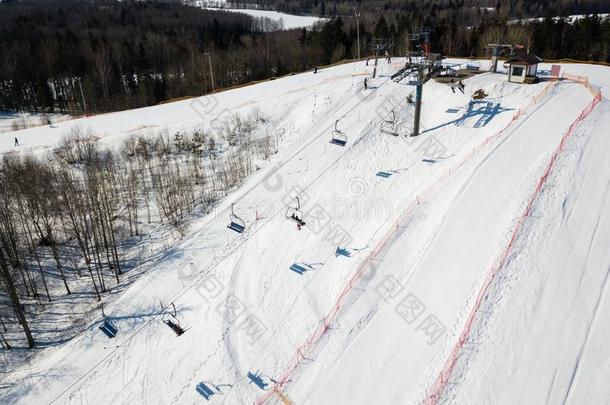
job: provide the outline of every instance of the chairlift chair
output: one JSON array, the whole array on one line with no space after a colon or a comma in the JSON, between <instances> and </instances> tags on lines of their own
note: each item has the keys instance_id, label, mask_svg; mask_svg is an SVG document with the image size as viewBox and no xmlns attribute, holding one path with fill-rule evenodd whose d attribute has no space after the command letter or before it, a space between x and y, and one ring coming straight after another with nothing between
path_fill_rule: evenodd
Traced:
<instances>
[{"instance_id":1,"label":"chairlift chair","mask_svg":"<svg viewBox=\"0 0 610 405\"><path fill-rule=\"evenodd\" d=\"M166 325L172 329L177 336L181 336L186 331L176 322L172 322L174 321L168 319L164 321Z\"/></svg>"},{"instance_id":2,"label":"chairlift chair","mask_svg":"<svg viewBox=\"0 0 610 405\"><path fill-rule=\"evenodd\" d=\"M303 214L300 208L300 201L298 197L296 197L296 207L288 207L286 213L286 219L290 220L296 223L300 226L304 226L306 224L303 220Z\"/></svg>"},{"instance_id":3,"label":"chairlift chair","mask_svg":"<svg viewBox=\"0 0 610 405\"><path fill-rule=\"evenodd\" d=\"M110 320L105 314L104 309L102 304L101 310L104 322L99 327L99 328L107 337L111 339L115 337L116 336L118 332L118 328Z\"/></svg>"},{"instance_id":4,"label":"chairlift chair","mask_svg":"<svg viewBox=\"0 0 610 405\"><path fill-rule=\"evenodd\" d=\"M399 135L396 127L396 119L395 112L393 109L391 112L392 116L391 120L383 120L381 124L380 131L385 134L396 136L398 136Z\"/></svg>"},{"instance_id":5,"label":"chairlift chair","mask_svg":"<svg viewBox=\"0 0 610 405\"><path fill-rule=\"evenodd\" d=\"M164 311L162 317L162 321L171 329L172 329L177 336L181 336L186 330L180 326L180 323L177 318L176 313L175 305L172 303L171 304L173 308L173 314L166 311ZM174 320L168 319L167 320L167 315L171 316Z\"/></svg>"},{"instance_id":6,"label":"chairlift chair","mask_svg":"<svg viewBox=\"0 0 610 405\"><path fill-rule=\"evenodd\" d=\"M337 126L339 121L337 120L335 124L335 127L332 133L330 143L336 145L341 146L345 146L347 142L347 137L342 131L338 130Z\"/></svg>"},{"instance_id":7,"label":"chairlift chair","mask_svg":"<svg viewBox=\"0 0 610 405\"><path fill-rule=\"evenodd\" d=\"M234 209L234 204L231 205L230 224L226 227L240 234L244 232L246 228L245 223L240 217L235 214Z\"/></svg>"},{"instance_id":8,"label":"chairlift chair","mask_svg":"<svg viewBox=\"0 0 610 405\"><path fill-rule=\"evenodd\" d=\"M480 63L478 60L474 59L470 59L467 61L466 68L467 70L474 71L479 71L480 69Z\"/></svg>"},{"instance_id":9,"label":"chairlift chair","mask_svg":"<svg viewBox=\"0 0 610 405\"><path fill-rule=\"evenodd\" d=\"M99 328L107 337L111 339L115 337L117 335L118 331L118 330L114 324L107 319L104 319L104 320L103 324L99 326Z\"/></svg>"}]
</instances>

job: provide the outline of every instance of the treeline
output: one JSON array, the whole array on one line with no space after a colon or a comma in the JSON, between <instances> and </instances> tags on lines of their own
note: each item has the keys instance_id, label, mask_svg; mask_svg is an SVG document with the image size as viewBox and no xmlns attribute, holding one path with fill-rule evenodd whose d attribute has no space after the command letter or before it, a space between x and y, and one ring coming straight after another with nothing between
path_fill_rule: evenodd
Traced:
<instances>
[{"instance_id":1,"label":"treeline","mask_svg":"<svg viewBox=\"0 0 610 405\"><path fill-rule=\"evenodd\" d=\"M509 21L490 18L472 26L467 26L456 17L449 20L442 19L434 25L418 24L401 14L392 20L380 14L375 21L365 22L361 28L361 54L365 56L373 53L373 45L381 41L392 55L403 55L412 48L410 41L411 33L420 29L424 26L430 27L431 33L432 50L446 55L466 57L490 57L488 44L493 43L521 44L540 57L548 59L569 58L595 61L610 62L610 19L592 15L572 20L564 18L549 18L524 22ZM324 26L320 32L315 34L325 60L333 62L345 58L352 58L357 55L356 34L354 21L350 19L347 25L342 18L334 18Z\"/></svg>"},{"instance_id":2,"label":"treeline","mask_svg":"<svg viewBox=\"0 0 610 405\"><path fill-rule=\"evenodd\" d=\"M433 2L425 0L393 0L387 1L371 0L326 2L321 0L249 0L263 8L274 9L297 14L308 13L333 17L329 27L325 27L332 35L328 39L334 36L340 38L337 47L346 49L342 54L349 58L354 56L353 31L356 21L354 16L356 8L360 14L360 24L365 33L364 54L371 54L371 38L383 39L394 55L404 55L405 50L409 48L409 34L425 27L432 31L432 49L450 56L487 56L485 46L492 42L523 44L543 58L570 58L610 62L610 19L597 17L601 13L610 13L610 2L602 0L438 0ZM573 21L564 18L569 15L589 15ZM526 20L535 17L543 17L538 20ZM516 20L526 19L522 24ZM341 54L339 49L334 54Z\"/></svg>"},{"instance_id":3,"label":"treeline","mask_svg":"<svg viewBox=\"0 0 610 405\"><path fill-rule=\"evenodd\" d=\"M76 284L80 293L89 290L99 301L107 290L121 282L123 274L141 263L145 258L135 257L130 247L137 250L137 242L143 228L150 230L163 224L183 236L186 231L189 219L194 212L209 212L218 200L243 181L253 171L253 159L267 160L276 150L282 131L277 129L264 131L266 118L256 111L247 117L233 115L211 131L194 130L190 133L164 131L154 136L143 136L127 139L118 151L99 148L95 138L75 127L47 157L5 155L0 166L0 342L4 348L12 347L5 335L9 330L7 325L20 325L30 347L36 342L29 322L44 306L61 295L72 294Z\"/></svg>"},{"instance_id":4,"label":"treeline","mask_svg":"<svg viewBox=\"0 0 610 405\"><path fill-rule=\"evenodd\" d=\"M472 27L465 27L458 25L454 22L438 26L434 29L432 40L433 44L432 48L440 50L446 54L454 56L489 56L489 50L485 46L490 43L504 43L524 45L530 51L545 59L571 58L580 60L610 62L610 19L605 19L592 15L571 21L564 18L549 18L521 23L503 20L491 20Z\"/></svg>"}]
</instances>

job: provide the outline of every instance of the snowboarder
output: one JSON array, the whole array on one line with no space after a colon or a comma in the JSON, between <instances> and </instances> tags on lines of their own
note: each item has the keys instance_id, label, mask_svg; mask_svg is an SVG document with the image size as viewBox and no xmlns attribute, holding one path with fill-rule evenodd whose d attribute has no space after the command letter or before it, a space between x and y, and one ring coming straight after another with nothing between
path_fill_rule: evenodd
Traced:
<instances>
[{"instance_id":1,"label":"snowboarder","mask_svg":"<svg viewBox=\"0 0 610 405\"><path fill-rule=\"evenodd\" d=\"M17 137L16 138L15 136L14 141L15 146L19 146L19 143Z\"/></svg>"},{"instance_id":2,"label":"snowboarder","mask_svg":"<svg viewBox=\"0 0 610 405\"><path fill-rule=\"evenodd\" d=\"M318 68L316 67L314 67L314 74L317 74Z\"/></svg>"}]
</instances>

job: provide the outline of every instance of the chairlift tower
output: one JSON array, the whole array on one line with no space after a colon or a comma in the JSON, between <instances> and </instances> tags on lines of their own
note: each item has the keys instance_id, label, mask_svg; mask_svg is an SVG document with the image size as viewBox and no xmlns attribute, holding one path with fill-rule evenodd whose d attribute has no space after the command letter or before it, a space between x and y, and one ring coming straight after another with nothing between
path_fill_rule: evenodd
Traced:
<instances>
[{"instance_id":1,"label":"chairlift tower","mask_svg":"<svg viewBox=\"0 0 610 405\"><path fill-rule=\"evenodd\" d=\"M418 44L417 46L424 57L428 57L431 52L431 32L429 28L425 27L420 30L421 31L416 31L411 34L411 42L414 42Z\"/></svg>"},{"instance_id":2,"label":"chairlift tower","mask_svg":"<svg viewBox=\"0 0 610 405\"><path fill-rule=\"evenodd\" d=\"M421 106L423 93L424 75L424 67L423 63L420 63L417 69L417 79L415 84L416 88L415 106L414 123L413 134L412 132L411 136L418 136L419 134L420 119L421 113Z\"/></svg>"},{"instance_id":3,"label":"chairlift tower","mask_svg":"<svg viewBox=\"0 0 610 405\"><path fill-rule=\"evenodd\" d=\"M497 71L498 58L503 55L509 54L507 56L513 56L516 49L522 49L523 47L522 45L504 44L497 44L491 43L487 45L487 49L491 49L492 56L490 70L491 72L496 73Z\"/></svg>"},{"instance_id":4,"label":"chairlift tower","mask_svg":"<svg viewBox=\"0 0 610 405\"><path fill-rule=\"evenodd\" d=\"M425 27L418 31L411 33L411 41L417 43L418 51L420 52L411 52L410 56L417 54L421 56L416 68L416 80L410 82L410 84L415 85L416 89L415 104L414 124L412 136L418 136L420 128L421 108L423 93L423 85L433 71L433 66L429 65L427 60L431 54L431 30Z\"/></svg>"}]
</instances>

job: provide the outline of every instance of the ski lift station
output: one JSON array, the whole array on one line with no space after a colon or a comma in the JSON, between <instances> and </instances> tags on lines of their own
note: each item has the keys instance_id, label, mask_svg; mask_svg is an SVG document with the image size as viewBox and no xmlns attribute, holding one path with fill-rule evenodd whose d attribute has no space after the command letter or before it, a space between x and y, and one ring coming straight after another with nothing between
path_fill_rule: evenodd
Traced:
<instances>
[{"instance_id":1,"label":"ski lift station","mask_svg":"<svg viewBox=\"0 0 610 405\"><path fill-rule=\"evenodd\" d=\"M542 62L540 58L533 54L521 54L508 59L504 64L508 69L508 81L515 83L525 83L530 84L538 81L537 72L538 64Z\"/></svg>"}]
</instances>

